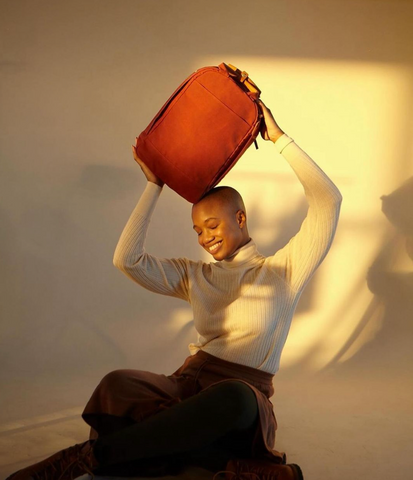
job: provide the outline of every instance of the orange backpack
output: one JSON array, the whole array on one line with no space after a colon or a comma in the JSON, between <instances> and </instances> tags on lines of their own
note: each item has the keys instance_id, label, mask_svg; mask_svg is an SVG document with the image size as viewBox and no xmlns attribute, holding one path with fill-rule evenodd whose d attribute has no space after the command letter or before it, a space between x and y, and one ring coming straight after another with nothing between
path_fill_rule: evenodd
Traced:
<instances>
[{"instance_id":1,"label":"orange backpack","mask_svg":"<svg viewBox=\"0 0 413 480\"><path fill-rule=\"evenodd\" d=\"M222 63L218 66L211 66L198 69L179 86L160 110L148 126L138 137L137 148L138 155L157 176L180 195L191 203L195 203L224 177L250 145L254 142L257 148L256 138L262 126L263 116L258 100L261 92L255 84L249 79L248 74L229 64Z\"/></svg>"}]
</instances>

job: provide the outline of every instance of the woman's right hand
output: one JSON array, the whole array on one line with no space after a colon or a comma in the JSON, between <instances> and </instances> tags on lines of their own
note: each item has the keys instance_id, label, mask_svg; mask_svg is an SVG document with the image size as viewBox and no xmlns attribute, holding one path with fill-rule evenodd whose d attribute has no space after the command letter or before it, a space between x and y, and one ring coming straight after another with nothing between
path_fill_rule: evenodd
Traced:
<instances>
[{"instance_id":1,"label":"woman's right hand","mask_svg":"<svg viewBox=\"0 0 413 480\"><path fill-rule=\"evenodd\" d=\"M136 149L136 144L132 145L132 150L134 159L138 163L141 168L141 169L148 181L156 184L160 186L161 187L163 187L164 183L160 178L155 175L139 157L138 157ZM136 142L137 144L137 136L136 138Z\"/></svg>"}]
</instances>

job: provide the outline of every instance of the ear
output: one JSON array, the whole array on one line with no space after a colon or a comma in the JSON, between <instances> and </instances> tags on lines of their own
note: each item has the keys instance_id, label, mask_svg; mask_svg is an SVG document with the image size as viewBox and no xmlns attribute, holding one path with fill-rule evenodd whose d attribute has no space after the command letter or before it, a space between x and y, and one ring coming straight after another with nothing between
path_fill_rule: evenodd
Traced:
<instances>
[{"instance_id":1,"label":"ear","mask_svg":"<svg viewBox=\"0 0 413 480\"><path fill-rule=\"evenodd\" d=\"M236 219L238 224L241 229L246 225L246 215L244 211L242 210L238 210L236 214Z\"/></svg>"}]
</instances>

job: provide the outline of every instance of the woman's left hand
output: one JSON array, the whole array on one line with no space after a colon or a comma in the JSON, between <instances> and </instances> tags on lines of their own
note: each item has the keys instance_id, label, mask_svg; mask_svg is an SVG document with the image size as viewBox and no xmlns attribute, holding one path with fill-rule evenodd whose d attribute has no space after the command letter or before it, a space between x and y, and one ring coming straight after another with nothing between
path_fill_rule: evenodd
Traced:
<instances>
[{"instance_id":1,"label":"woman's left hand","mask_svg":"<svg viewBox=\"0 0 413 480\"><path fill-rule=\"evenodd\" d=\"M272 114L270 109L267 108L263 102L259 98L258 102L262 109L264 116L264 121L260 131L261 135L264 140L270 140L275 143L278 138L284 134L284 133L280 128L276 122Z\"/></svg>"}]
</instances>

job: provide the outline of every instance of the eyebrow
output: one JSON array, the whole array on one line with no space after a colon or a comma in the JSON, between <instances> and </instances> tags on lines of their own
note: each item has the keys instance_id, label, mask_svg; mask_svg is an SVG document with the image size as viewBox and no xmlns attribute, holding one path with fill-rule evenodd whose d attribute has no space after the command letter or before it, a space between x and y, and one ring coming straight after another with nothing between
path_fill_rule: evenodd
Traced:
<instances>
[{"instance_id":1,"label":"eyebrow","mask_svg":"<svg viewBox=\"0 0 413 480\"><path fill-rule=\"evenodd\" d=\"M207 218L204 222L204 224L206 223L210 220L216 220L219 218L217 217L211 217ZM193 225L193 229L194 229L198 226L195 225Z\"/></svg>"}]
</instances>

